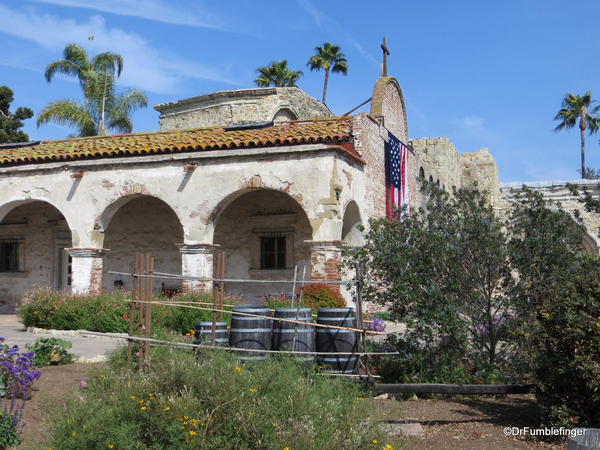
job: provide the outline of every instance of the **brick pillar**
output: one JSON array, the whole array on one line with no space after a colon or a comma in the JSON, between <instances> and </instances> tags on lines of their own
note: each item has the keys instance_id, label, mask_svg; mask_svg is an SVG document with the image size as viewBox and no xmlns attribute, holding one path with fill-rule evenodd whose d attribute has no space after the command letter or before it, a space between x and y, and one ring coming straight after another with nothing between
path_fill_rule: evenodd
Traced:
<instances>
[{"instance_id":1,"label":"brick pillar","mask_svg":"<svg viewBox=\"0 0 600 450\"><path fill-rule=\"evenodd\" d=\"M182 256L182 276L204 277L209 278L213 277L213 254L218 245L210 244L177 244ZM182 283L182 289L185 291L191 291L208 290L212 289L212 282L193 280L184 280Z\"/></svg>"},{"instance_id":2,"label":"brick pillar","mask_svg":"<svg viewBox=\"0 0 600 450\"><path fill-rule=\"evenodd\" d=\"M341 279L341 247L342 241L305 241L311 245L311 279L316 280L327 280L336 281ZM338 290L340 285L331 285Z\"/></svg>"},{"instance_id":3,"label":"brick pillar","mask_svg":"<svg viewBox=\"0 0 600 450\"><path fill-rule=\"evenodd\" d=\"M87 248L71 248L67 250L72 258L71 290L74 295L92 295L97 294L101 291L103 283L103 256L107 250L103 249Z\"/></svg>"}]
</instances>

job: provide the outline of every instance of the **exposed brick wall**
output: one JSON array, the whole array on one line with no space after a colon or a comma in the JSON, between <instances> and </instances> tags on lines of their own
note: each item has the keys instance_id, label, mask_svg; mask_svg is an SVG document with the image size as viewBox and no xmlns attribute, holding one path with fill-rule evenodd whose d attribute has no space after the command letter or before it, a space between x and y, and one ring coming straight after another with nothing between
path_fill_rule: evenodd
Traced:
<instances>
[{"instance_id":1,"label":"exposed brick wall","mask_svg":"<svg viewBox=\"0 0 600 450\"><path fill-rule=\"evenodd\" d=\"M383 117L383 126L404 143L408 143L408 131L406 109L403 95L399 84L395 78L391 77L380 77L377 81L374 87L371 105L371 114L375 117Z\"/></svg>"},{"instance_id":2,"label":"exposed brick wall","mask_svg":"<svg viewBox=\"0 0 600 450\"><path fill-rule=\"evenodd\" d=\"M311 280L318 280L337 281L341 279L341 241L330 241L323 242L313 241L311 251ZM333 285L334 289L339 292L339 285Z\"/></svg>"},{"instance_id":3,"label":"exposed brick wall","mask_svg":"<svg viewBox=\"0 0 600 450\"><path fill-rule=\"evenodd\" d=\"M367 114L363 113L355 117L353 124L353 128L354 146L366 163L365 167L366 181L366 217L371 217L375 218L384 217L386 212L385 207L385 175L384 152L384 141L380 133L385 131L380 126L378 122Z\"/></svg>"}]
</instances>

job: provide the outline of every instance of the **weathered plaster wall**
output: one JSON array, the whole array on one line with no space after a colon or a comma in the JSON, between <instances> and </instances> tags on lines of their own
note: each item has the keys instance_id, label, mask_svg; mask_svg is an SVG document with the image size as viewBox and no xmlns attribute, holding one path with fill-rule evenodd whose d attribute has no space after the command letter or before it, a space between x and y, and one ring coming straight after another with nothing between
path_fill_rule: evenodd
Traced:
<instances>
[{"instance_id":1,"label":"weathered plaster wall","mask_svg":"<svg viewBox=\"0 0 600 450\"><path fill-rule=\"evenodd\" d=\"M104 234L104 247L109 250L104 258L104 265L108 270L130 273L136 252L151 254L154 258L154 271L181 274L181 255L176 244L183 242L183 231L178 219L171 209L163 202L154 197L135 197L120 208L112 218L108 227ZM107 274L104 278L104 290L115 290L114 281L121 280L124 284L124 289L132 289L131 279L127 277ZM154 289L159 290L163 281L166 288L180 288L180 281L158 280L153 280Z\"/></svg>"},{"instance_id":2,"label":"weathered plaster wall","mask_svg":"<svg viewBox=\"0 0 600 450\"><path fill-rule=\"evenodd\" d=\"M84 161L0 169L0 220L22 202L38 199L54 204L64 215L73 233L73 246L82 249L111 249L104 257L104 270L130 269L126 254L132 255L136 248L143 248L144 242L129 241L124 237L130 234L134 221L141 236L165 248L169 247L167 261L168 271L180 272L181 258L173 244L180 241L189 244L213 243L214 219L242 192L255 188L272 189L293 198L306 212L314 234L307 239L320 240L340 240L342 231L341 205L356 197L361 210L365 210L367 182L361 165L322 145L309 145L284 148L205 152L187 155L153 156L115 160ZM168 204L173 213L169 219L154 206L140 207L136 212L126 211L135 204L126 202L141 195L158 198ZM114 279L105 276L104 287L112 287ZM178 228L180 223L183 233L176 236L167 234ZM193 171L185 169L191 162L198 165ZM125 216L136 215L122 222L119 217L120 212ZM84 256L80 256L81 268L85 269ZM82 176L72 178L72 174L81 172ZM118 228L113 235L112 223Z\"/></svg>"},{"instance_id":3,"label":"weathered plaster wall","mask_svg":"<svg viewBox=\"0 0 600 450\"><path fill-rule=\"evenodd\" d=\"M310 274L310 244L304 241L312 239L312 229L307 216L298 203L286 194L276 191L259 189L245 194L233 201L220 215L216 225L214 241L226 254L226 277L241 279L270 279L289 280L293 278L293 266L298 265L300 275L305 266L307 275ZM260 264L260 238L271 233L279 233L286 238L286 269L262 270ZM291 286L279 284L262 283L258 284L226 283L227 292L244 297L245 302L254 303L267 293L290 292Z\"/></svg>"},{"instance_id":4,"label":"weathered plaster wall","mask_svg":"<svg viewBox=\"0 0 600 450\"><path fill-rule=\"evenodd\" d=\"M33 202L15 208L0 222L0 239L22 239L20 268L23 272L17 273L0 273L0 313L14 312L14 307L17 301L29 290L40 287L56 288L55 272L54 274L55 261L58 256L55 244L62 234L68 234L68 228L60 212L47 203Z\"/></svg>"},{"instance_id":5,"label":"weathered plaster wall","mask_svg":"<svg viewBox=\"0 0 600 450\"><path fill-rule=\"evenodd\" d=\"M332 116L331 111L323 104L296 87L284 87L282 88L262 88L222 91L169 103L156 105L155 109L161 113L159 120L161 130L219 126L223 127L242 124L265 122L274 120L278 121L288 119L305 119Z\"/></svg>"}]
</instances>

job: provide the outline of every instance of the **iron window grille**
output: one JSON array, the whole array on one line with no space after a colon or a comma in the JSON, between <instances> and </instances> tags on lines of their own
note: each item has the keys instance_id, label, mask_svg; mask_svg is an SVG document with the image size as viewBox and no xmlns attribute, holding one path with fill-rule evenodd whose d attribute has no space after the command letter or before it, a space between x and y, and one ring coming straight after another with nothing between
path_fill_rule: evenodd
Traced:
<instances>
[{"instance_id":1,"label":"iron window grille","mask_svg":"<svg viewBox=\"0 0 600 450\"><path fill-rule=\"evenodd\" d=\"M19 262L20 252L20 248L21 240L17 239L0 239L0 272L20 272Z\"/></svg>"},{"instance_id":2,"label":"iron window grille","mask_svg":"<svg viewBox=\"0 0 600 450\"><path fill-rule=\"evenodd\" d=\"M284 234L280 233L269 233L269 234L261 236L260 241L260 251L261 269L286 269L286 238Z\"/></svg>"}]
</instances>

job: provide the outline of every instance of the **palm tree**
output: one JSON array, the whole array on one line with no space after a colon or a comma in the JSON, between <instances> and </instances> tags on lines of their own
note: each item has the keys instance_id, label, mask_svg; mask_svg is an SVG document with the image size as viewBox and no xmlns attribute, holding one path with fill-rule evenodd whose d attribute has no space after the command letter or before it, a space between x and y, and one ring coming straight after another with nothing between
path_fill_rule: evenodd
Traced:
<instances>
[{"instance_id":1,"label":"palm tree","mask_svg":"<svg viewBox=\"0 0 600 450\"><path fill-rule=\"evenodd\" d=\"M325 78L323 91L322 102L326 103L326 98L328 82L330 72L337 73L342 73L343 75L347 75L348 65L345 54L340 51L340 47L327 42L321 47L315 47L316 54L310 58L307 64L310 67L311 71L323 69L325 70Z\"/></svg>"},{"instance_id":2,"label":"palm tree","mask_svg":"<svg viewBox=\"0 0 600 450\"><path fill-rule=\"evenodd\" d=\"M582 178L586 177L585 148L585 132L587 128L590 135L598 131L600 127L600 118L594 116L590 114L590 109L596 101L592 100L592 90L581 96L569 93L563 98L562 107L553 119L562 121L555 127L555 131L559 131L568 128L573 128L578 123L580 131L581 147L581 170ZM598 112L599 108L597 105L591 112L594 113Z\"/></svg>"},{"instance_id":3,"label":"palm tree","mask_svg":"<svg viewBox=\"0 0 600 450\"><path fill-rule=\"evenodd\" d=\"M84 103L70 100L55 101L45 106L38 116L37 122L38 126L44 123L51 122L68 125L77 128L80 136L105 135L108 129L112 129L122 132L131 132L132 128L130 116L133 111L139 108L147 106L147 98L142 92L136 89L117 95L115 91L115 78L121 74L123 66L123 58L117 54L106 52L97 55L90 60L85 50L80 46L73 44L68 44L63 51L64 59L52 62L47 66L45 74L46 79L49 83L57 73L75 77L79 80L83 93Z\"/></svg>"},{"instance_id":4,"label":"palm tree","mask_svg":"<svg viewBox=\"0 0 600 450\"><path fill-rule=\"evenodd\" d=\"M294 87L299 78L303 75L303 71L296 71L292 70L287 67L287 60L283 60L278 62L272 61L269 65L257 69L259 75L255 80L256 84L261 87L267 87L272 85L278 87Z\"/></svg>"}]
</instances>

